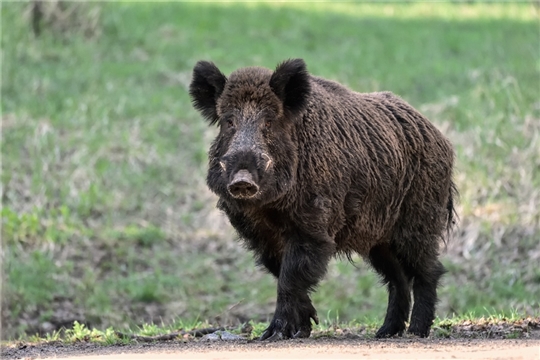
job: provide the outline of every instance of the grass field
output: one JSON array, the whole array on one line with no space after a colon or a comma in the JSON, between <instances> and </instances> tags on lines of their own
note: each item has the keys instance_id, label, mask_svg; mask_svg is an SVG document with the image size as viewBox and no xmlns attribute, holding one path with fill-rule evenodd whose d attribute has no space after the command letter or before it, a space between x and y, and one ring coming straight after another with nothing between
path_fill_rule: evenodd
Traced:
<instances>
[{"instance_id":1,"label":"grass field","mask_svg":"<svg viewBox=\"0 0 540 360\"><path fill-rule=\"evenodd\" d=\"M45 23L38 38L32 34L26 3L2 3L2 35L2 325L4 338L51 332L76 321L91 327L124 329L150 323L183 326L201 321L222 324L269 320L275 304L275 280L253 266L251 255L241 247L225 218L214 207L216 199L205 187L206 151L215 133L191 107L187 91L193 65L200 59L212 60L227 74L238 67L256 65L273 68L281 59L303 57L312 73L342 82L359 92L390 90L400 95L430 118L455 144L458 159L455 178L462 196L459 208L461 222L442 259L449 270L440 291L439 317L539 315L540 302L540 87L539 9L530 4L352 4L87 3L67 5L74 9L72 16L53 26ZM312 298L321 318L331 321L382 322L387 296L372 271L358 257L354 266L345 261L333 260L328 275Z\"/></svg>"}]
</instances>

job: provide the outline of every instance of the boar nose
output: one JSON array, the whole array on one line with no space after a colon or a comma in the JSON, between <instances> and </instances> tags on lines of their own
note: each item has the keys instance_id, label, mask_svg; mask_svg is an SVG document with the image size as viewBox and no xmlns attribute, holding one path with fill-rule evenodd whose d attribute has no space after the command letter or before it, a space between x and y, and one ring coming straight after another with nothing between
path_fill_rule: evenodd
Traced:
<instances>
[{"instance_id":1,"label":"boar nose","mask_svg":"<svg viewBox=\"0 0 540 360\"><path fill-rule=\"evenodd\" d=\"M233 197L238 198L250 198L254 196L258 192L259 188L253 180L252 175L246 170L239 170L234 176L232 180L228 186L228 190Z\"/></svg>"}]
</instances>

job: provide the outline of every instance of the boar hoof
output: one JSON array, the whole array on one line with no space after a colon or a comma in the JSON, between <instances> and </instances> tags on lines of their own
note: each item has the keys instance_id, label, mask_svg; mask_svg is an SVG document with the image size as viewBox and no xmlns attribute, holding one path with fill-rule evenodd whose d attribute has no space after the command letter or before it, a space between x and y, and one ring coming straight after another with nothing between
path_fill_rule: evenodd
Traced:
<instances>
[{"instance_id":1,"label":"boar hoof","mask_svg":"<svg viewBox=\"0 0 540 360\"><path fill-rule=\"evenodd\" d=\"M316 311L311 302L307 302L296 308L297 314L287 314L275 315L274 318L259 340L262 341L266 340L271 341L276 341L286 339L292 339L307 338L310 336L312 328L311 319L318 325L319 322ZM285 320L286 319L299 319L298 322Z\"/></svg>"},{"instance_id":2,"label":"boar hoof","mask_svg":"<svg viewBox=\"0 0 540 360\"><path fill-rule=\"evenodd\" d=\"M311 328L308 329L301 329L292 337L295 339L306 338L310 338Z\"/></svg>"},{"instance_id":3,"label":"boar hoof","mask_svg":"<svg viewBox=\"0 0 540 360\"><path fill-rule=\"evenodd\" d=\"M411 325L407 331L410 334L418 336L422 338L428 337L430 332L430 327L425 328L427 329L422 329L418 327L412 326Z\"/></svg>"},{"instance_id":4,"label":"boar hoof","mask_svg":"<svg viewBox=\"0 0 540 360\"><path fill-rule=\"evenodd\" d=\"M375 336L377 338L387 338L391 337L395 335L402 336L404 329L404 324L402 325L391 323L387 324L385 323L377 332Z\"/></svg>"},{"instance_id":5,"label":"boar hoof","mask_svg":"<svg viewBox=\"0 0 540 360\"><path fill-rule=\"evenodd\" d=\"M284 320L278 319L273 319L268 328L264 332L259 339L261 341L276 341L281 340L288 337L283 336L286 328L287 328L288 322Z\"/></svg>"},{"instance_id":6,"label":"boar hoof","mask_svg":"<svg viewBox=\"0 0 540 360\"><path fill-rule=\"evenodd\" d=\"M262 341L277 341L287 339L308 338L311 333L311 324L307 325L295 326L285 321L279 319L275 319L265 331L259 340Z\"/></svg>"}]
</instances>

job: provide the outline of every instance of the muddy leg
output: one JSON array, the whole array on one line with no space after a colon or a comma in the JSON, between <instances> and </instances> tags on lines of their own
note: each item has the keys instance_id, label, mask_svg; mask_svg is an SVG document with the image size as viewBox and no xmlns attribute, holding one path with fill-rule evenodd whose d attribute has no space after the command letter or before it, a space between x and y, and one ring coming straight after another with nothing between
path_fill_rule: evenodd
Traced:
<instances>
[{"instance_id":1,"label":"muddy leg","mask_svg":"<svg viewBox=\"0 0 540 360\"><path fill-rule=\"evenodd\" d=\"M300 338L309 337L312 330L311 319L318 323L317 315L309 297L309 292L313 290L325 274L328 262L334 252L334 245L330 238L324 237L316 237L303 233L291 239L285 249L278 278L277 304L273 319L268 327L259 340L277 340L291 338Z\"/></svg>"},{"instance_id":2,"label":"muddy leg","mask_svg":"<svg viewBox=\"0 0 540 360\"><path fill-rule=\"evenodd\" d=\"M437 300L437 294L436 289L438 285L440 278L446 271L441 262L437 260L421 268L416 268L414 274L413 290L414 296L414 303L412 312L410 325L407 332L426 338L429 334L431 326L435 317L435 307Z\"/></svg>"},{"instance_id":3,"label":"muddy leg","mask_svg":"<svg viewBox=\"0 0 540 360\"><path fill-rule=\"evenodd\" d=\"M389 337L397 334L402 335L405 328L405 323L408 318L410 307L410 289L409 282L400 263L391 250L389 244L381 244L372 248L369 255L369 260L376 271L382 276L383 280L388 286L388 306L387 311L383 325L376 333L377 338Z\"/></svg>"}]
</instances>

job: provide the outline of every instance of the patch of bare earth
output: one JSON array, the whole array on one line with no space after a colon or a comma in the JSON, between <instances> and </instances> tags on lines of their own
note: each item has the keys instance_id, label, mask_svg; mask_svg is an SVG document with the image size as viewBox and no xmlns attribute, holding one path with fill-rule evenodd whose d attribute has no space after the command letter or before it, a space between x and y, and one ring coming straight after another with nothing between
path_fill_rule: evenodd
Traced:
<instances>
[{"instance_id":1,"label":"patch of bare earth","mask_svg":"<svg viewBox=\"0 0 540 360\"><path fill-rule=\"evenodd\" d=\"M98 359L173 359L177 358L188 359L332 359L490 359L540 359L540 318L529 318L513 321L465 321L460 324L434 326L431 337L426 339L409 336L387 339L372 339L364 329L336 329L331 337L323 332L314 332L310 339L290 340L275 342L262 342L254 340L220 341L210 341L190 336L166 337L140 337L134 336L131 344L121 344L105 346L90 342L77 342L69 345L58 341L38 344L21 343L3 347L1 354L2 359L35 359L58 358L87 360ZM445 330L446 338L437 337ZM174 340L160 341L151 341L165 338ZM191 334L199 334L192 330Z\"/></svg>"},{"instance_id":2,"label":"patch of bare earth","mask_svg":"<svg viewBox=\"0 0 540 360\"><path fill-rule=\"evenodd\" d=\"M519 339L514 340L502 339L410 339L404 338L383 340L338 338L310 339L305 340L293 340L270 343L265 342L247 341L229 343L221 342L188 342L172 341L163 343L105 347L89 343L81 343L66 347L60 347L49 344L35 347L24 355L3 357L7 359L27 359L58 358L87 360L98 359L134 359L218 359L343 359L509 359L540 359L540 339Z\"/></svg>"}]
</instances>

